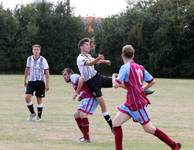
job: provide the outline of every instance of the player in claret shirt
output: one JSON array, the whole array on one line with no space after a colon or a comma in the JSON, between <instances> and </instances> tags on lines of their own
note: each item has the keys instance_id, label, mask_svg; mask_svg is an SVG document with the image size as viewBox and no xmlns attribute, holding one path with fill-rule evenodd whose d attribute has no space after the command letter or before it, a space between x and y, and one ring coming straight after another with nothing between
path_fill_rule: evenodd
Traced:
<instances>
[{"instance_id":1,"label":"player in claret shirt","mask_svg":"<svg viewBox=\"0 0 194 150\"><path fill-rule=\"evenodd\" d=\"M145 132L149 133L157 137L166 144L173 150L180 150L181 146L181 144L176 142L173 140L167 135L162 131L154 126L152 124L148 115L147 110L147 105L151 103L149 101L145 95L144 90L145 90L152 86L155 82L155 81L151 74L146 71L143 66L140 65L134 62L133 59L135 51L133 47L131 45L127 45L123 47L122 51L122 55L121 55L124 63L125 64L121 66L118 76L117 74L113 74L113 86L116 88L121 87L126 89L127 90L127 94L125 103L121 105L118 109L119 110L117 114L113 120L113 126L115 138L115 144L116 150L123 150L122 143L123 134L122 131L122 127L121 129L122 124L129 120L131 117L135 122L139 122L142 126ZM148 84L143 85L144 80Z\"/></svg>"},{"instance_id":2,"label":"player in claret shirt","mask_svg":"<svg viewBox=\"0 0 194 150\"><path fill-rule=\"evenodd\" d=\"M98 104L97 100L93 97L92 96L90 91L87 86L83 81L80 76L81 75L75 74L74 74L73 70L69 68L65 68L62 72L64 79L67 82L71 82L72 85L75 91L78 87L78 86L82 86L80 91L76 99L81 102L80 103L79 107L77 110L74 115L74 117L76 121L79 128L83 135L83 138L80 138L80 142L87 143L91 142L90 141L89 130L89 126L88 115L91 115L96 111Z\"/></svg>"}]
</instances>

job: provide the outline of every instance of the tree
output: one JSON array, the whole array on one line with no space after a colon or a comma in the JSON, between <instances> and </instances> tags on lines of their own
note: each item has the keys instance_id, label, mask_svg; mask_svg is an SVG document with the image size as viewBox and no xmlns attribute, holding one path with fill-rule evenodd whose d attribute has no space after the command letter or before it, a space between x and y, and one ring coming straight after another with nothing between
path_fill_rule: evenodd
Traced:
<instances>
[{"instance_id":1,"label":"tree","mask_svg":"<svg viewBox=\"0 0 194 150\"><path fill-rule=\"evenodd\" d=\"M59 73L63 68L67 66L77 69L76 64L75 66L76 57L79 52L77 46L78 41L84 36L84 32L81 19L72 15L66 2L58 2L56 6L51 3L44 1L41 2L36 2L29 4L25 6L16 7L14 11L4 10L2 7L0 10L0 32L1 36L0 43L0 51L3 61L0 65L1 69L0 72L13 72L11 73L18 72L18 73L23 72L25 65L26 58L31 54L31 45L37 43L42 46L42 51L43 55L47 58L50 68L51 73Z\"/></svg>"},{"instance_id":2,"label":"tree","mask_svg":"<svg viewBox=\"0 0 194 150\"><path fill-rule=\"evenodd\" d=\"M105 53L109 51L108 55L115 65L111 67L111 71L114 72L118 71L117 65L121 62L117 59L119 55L119 51L124 44L129 43L135 47L136 51L136 55L135 59L138 63L143 64L152 72L158 77L194 77L193 68L193 39L194 39L193 32L193 15L193 0L160 0L156 1L150 0L139 0L132 3L129 1L129 9L118 15L110 17L104 20L101 25L99 25L95 31L96 39L98 47ZM116 49L118 51L113 51Z\"/></svg>"},{"instance_id":3,"label":"tree","mask_svg":"<svg viewBox=\"0 0 194 150\"><path fill-rule=\"evenodd\" d=\"M14 36L15 37L18 26L16 21L14 17L13 18L13 13L9 10L4 10L2 6L0 8L0 60L1 58L0 65L0 72L4 73L7 72L12 72L12 70L9 70L14 66L14 62L12 60L14 59L14 55L12 55L13 50L14 51L15 40Z\"/></svg>"}]
</instances>

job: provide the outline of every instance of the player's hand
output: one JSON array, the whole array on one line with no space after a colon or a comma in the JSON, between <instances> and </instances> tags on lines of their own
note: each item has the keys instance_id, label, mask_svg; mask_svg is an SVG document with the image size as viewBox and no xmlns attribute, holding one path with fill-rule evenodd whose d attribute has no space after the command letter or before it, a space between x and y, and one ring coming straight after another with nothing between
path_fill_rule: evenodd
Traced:
<instances>
[{"instance_id":1,"label":"player's hand","mask_svg":"<svg viewBox=\"0 0 194 150\"><path fill-rule=\"evenodd\" d=\"M113 84L113 87L116 89L120 86Z\"/></svg>"},{"instance_id":2,"label":"player's hand","mask_svg":"<svg viewBox=\"0 0 194 150\"><path fill-rule=\"evenodd\" d=\"M101 60L105 60L105 59L104 55L100 54L98 56Z\"/></svg>"},{"instance_id":3,"label":"player's hand","mask_svg":"<svg viewBox=\"0 0 194 150\"><path fill-rule=\"evenodd\" d=\"M106 60L106 64L110 66L111 65L111 61L110 60Z\"/></svg>"},{"instance_id":4,"label":"player's hand","mask_svg":"<svg viewBox=\"0 0 194 150\"><path fill-rule=\"evenodd\" d=\"M76 100L80 102L82 98L79 96L78 97L77 95Z\"/></svg>"},{"instance_id":5,"label":"player's hand","mask_svg":"<svg viewBox=\"0 0 194 150\"><path fill-rule=\"evenodd\" d=\"M47 83L45 86L45 90L48 91L49 89L49 85Z\"/></svg>"},{"instance_id":6,"label":"player's hand","mask_svg":"<svg viewBox=\"0 0 194 150\"><path fill-rule=\"evenodd\" d=\"M118 74L117 73L113 73L112 76L112 77L117 78L118 76Z\"/></svg>"},{"instance_id":7,"label":"player's hand","mask_svg":"<svg viewBox=\"0 0 194 150\"><path fill-rule=\"evenodd\" d=\"M73 96L73 100L76 100L76 98L78 95L76 92Z\"/></svg>"}]
</instances>

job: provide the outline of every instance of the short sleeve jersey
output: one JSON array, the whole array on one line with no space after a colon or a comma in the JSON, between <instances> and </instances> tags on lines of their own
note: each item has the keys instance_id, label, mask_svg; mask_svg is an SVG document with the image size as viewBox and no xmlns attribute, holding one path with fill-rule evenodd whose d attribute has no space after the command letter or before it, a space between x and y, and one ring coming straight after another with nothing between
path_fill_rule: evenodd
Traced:
<instances>
[{"instance_id":1,"label":"short sleeve jersey","mask_svg":"<svg viewBox=\"0 0 194 150\"><path fill-rule=\"evenodd\" d=\"M122 65L119 71L118 78L117 76L116 80L119 84L124 83L126 88L127 88L127 93L126 100L125 104L132 110L136 110L143 107L148 104L150 103L146 96L145 96L143 87L143 82L150 82L154 79L152 75L142 66L138 64L131 60L131 61L126 64Z\"/></svg>"},{"instance_id":2,"label":"short sleeve jersey","mask_svg":"<svg viewBox=\"0 0 194 150\"><path fill-rule=\"evenodd\" d=\"M27 60L26 67L29 68L29 76L28 80L31 81L44 81L44 73L45 73L44 71L48 69L49 69L49 67L46 59L42 56L41 55L38 59L34 59L34 57L32 56L28 57Z\"/></svg>"},{"instance_id":3,"label":"short sleeve jersey","mask_svg":"<svg viewBox=\"0 0 194 150\"><path fill-rule=\"evenodd\" d=\"M84 80L85 81L86 81L90 79L96 75L97 73L96 69L95 71L94 65L92 66L90 66L86 65L86 63L94 60L94 58L89 54L85 55L81 54L77 57L77 65L80 72L81 76Z\"/></svg>"},{"instance_id":4,"label":"short sleeve jersey","mask_svg":"<svg viewBox=\"0 0 194 150\"><path fill-rule=\"evenodd\" d=\"M91 93L89 89L85 83L84 83L81 90L79 94L82 99L85 98L91 98L91 96L92 98ZM72 74L70 77L71 83L75 91L77 89L78 83L80 76L81 75L76 74Z\"/></svg>"}]
</instances>

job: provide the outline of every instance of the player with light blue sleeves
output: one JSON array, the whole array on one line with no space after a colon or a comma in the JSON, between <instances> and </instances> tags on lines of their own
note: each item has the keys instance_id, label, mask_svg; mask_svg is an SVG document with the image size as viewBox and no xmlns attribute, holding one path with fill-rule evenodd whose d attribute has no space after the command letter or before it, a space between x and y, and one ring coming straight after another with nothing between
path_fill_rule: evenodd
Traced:
<instances>
[{"instance_id":1,"label":"player with light blue sleeves","mask_svg":"<svg viewBox=\"0 0 194 150\"><path fill-rule=\"evenodd\" d=\"M89 128L89 124L88 115L92 115L96 110L98 105L98 100L97 102L96 98L92 97L92 95L89 89L80 76L81 75L75 74L74 74L73 70L69 68L65 68L62 73L65 81L67 82L71 82L72 85L75 91L80 85L81 87L81 89L78 96L74 99L76 99L81 102L80 103L79 107L75 113L74 114L75 121L76 121L79 128L83 135L83 136L84 137L80 138L80 142L85 143L89 143L90 141Z\"/></svg>"}]
</instances>

